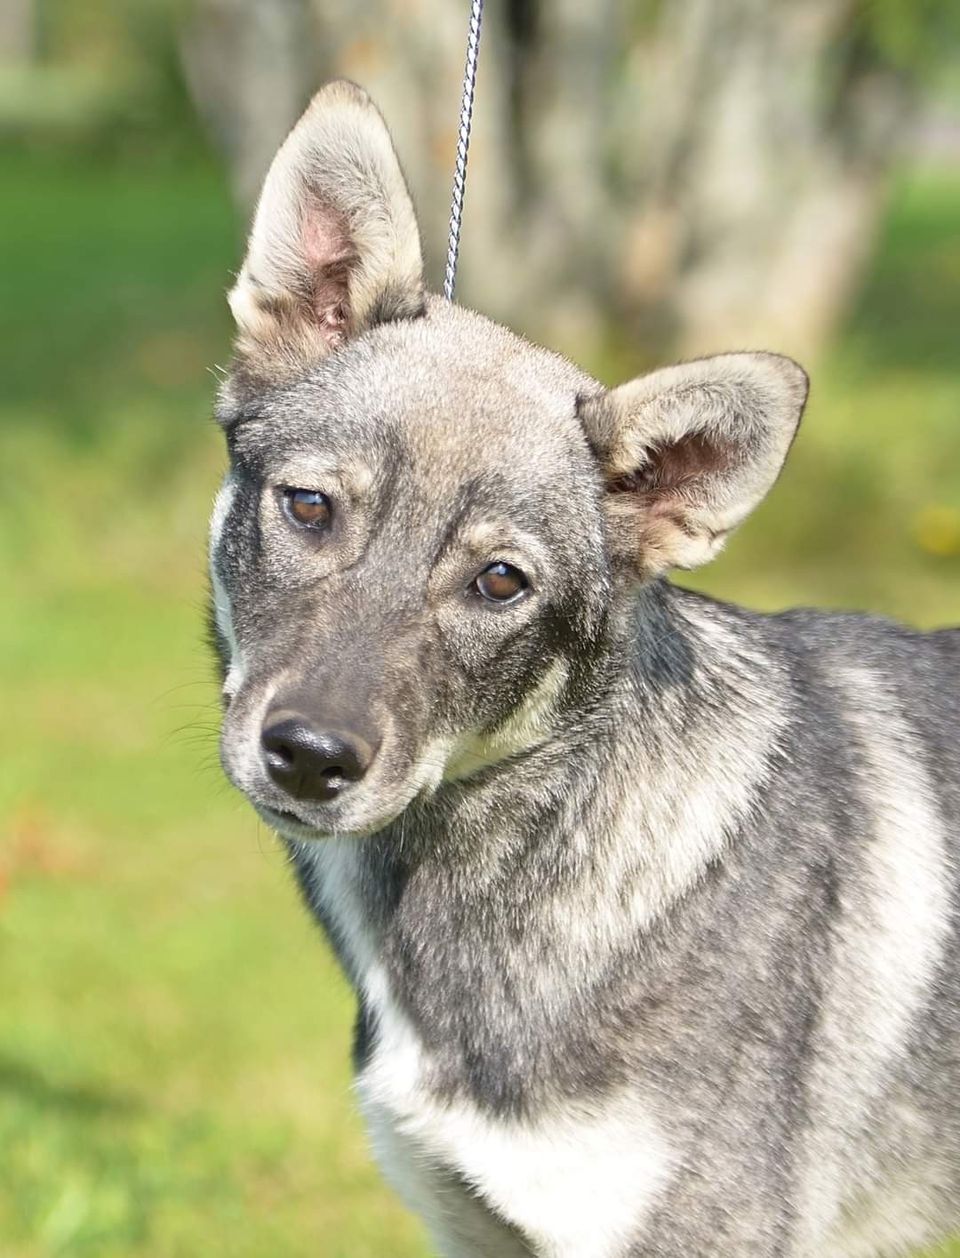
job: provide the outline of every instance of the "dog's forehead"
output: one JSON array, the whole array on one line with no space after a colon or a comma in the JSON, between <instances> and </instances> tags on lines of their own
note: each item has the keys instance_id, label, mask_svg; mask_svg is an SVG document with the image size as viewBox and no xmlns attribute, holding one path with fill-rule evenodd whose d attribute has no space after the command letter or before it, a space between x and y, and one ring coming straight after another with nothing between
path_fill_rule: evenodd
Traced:
<instances>
[{"instance_id":1,"label":"dog's forehead","mask_svg":"<svg viewBox=\"0 0 960 1258\"><path fill-rule=\"evenodd\" d=\"M239 444L253 446L273 457L318 446L331 457L366 458L375 462L399 454L412 467L454 478L483 470L536 468L546 472L586 457L586 442L576 411L577 394L599 387L572 363L469 311L434 298L425 317L379 326L323 361L304 378L258 400L255 423L240 425Z\"/></svg>"},{"instance_id":2,"label":"dog's forehead","mask_svg":"<svg viewBox=\"0 0 960 1258\"><path fill-rule=\"evenodd\" d=\"M368 361L356 372L348 359L343 361L344 375L361 399L369 388L417 445L452 447L461 442L475 449L490 439L509 445L559 447L583 440L576 414L576 395L592 386L592 381L564 358L530 343L498 324L445 302L433 302L425 318L381 327L355 350L365 350Z\"/></svg>"}]
</instances>

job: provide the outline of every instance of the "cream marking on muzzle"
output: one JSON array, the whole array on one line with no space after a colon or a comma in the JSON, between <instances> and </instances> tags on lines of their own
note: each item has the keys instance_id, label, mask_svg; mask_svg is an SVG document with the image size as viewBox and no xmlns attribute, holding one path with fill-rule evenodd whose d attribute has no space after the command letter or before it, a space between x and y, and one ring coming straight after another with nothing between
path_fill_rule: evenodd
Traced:
<instances>
[{"instance_id":1,"label":"cream marking on muzzle","mask_svg":"<svg viewBox=\"0 0 960 1258\"><path fill-rule=\"evenodd\" d=\"M835 930L833 976L820 1022L824 1030L811 1092L822 1111L814 1128L821 1136L810 1148L804 1187L805 1207L800 1216L808 1220L810 1238L822 1236L840 1221L850 1203L841 1198L838 1187L860 1171L863 1183L870 1183L869 1167L851 1166L850 1133L864 1129L890 1081L890 1072L904 1052L918 1013L927 996L950 931L950 883L945 833L918 740L880 676L868 669L847 667L832 674L833 681L847 692L842 711L864 765L858 783L868 844L864 852L861 887L869 902L842 906ZM849 1251L840 1245L837 1254L875 1253L851 1238ZM885 1233L883 1200L873 1202L880 1233ZM861 1217L872 1212L865 1201L857 1212ZM804 1253L816 1252L813 1238ZM916 1192L903 1184L905 1197ZM872 1232L868 1224L854 1230Z\"/></svg>"}]
</instances>

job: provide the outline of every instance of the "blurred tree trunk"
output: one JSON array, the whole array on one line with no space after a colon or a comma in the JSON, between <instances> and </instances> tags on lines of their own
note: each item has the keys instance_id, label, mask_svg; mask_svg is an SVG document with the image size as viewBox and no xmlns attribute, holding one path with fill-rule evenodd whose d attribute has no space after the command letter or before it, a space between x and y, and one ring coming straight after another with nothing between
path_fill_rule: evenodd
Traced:
<instances>
[{"instance_id":1,"label":"blurred tree trunk","mask_svg":"<svg viewBox=\"0 0 960 1258\"><path fill-rule=\"evenodd\" d=\"M251 210L264 175L277 146L305 104L310 90L310 36L306 0L204 0L196 5L181 35L181 53L187 83L200 115L226 159L235 198L244 211Z\"/></svg>"},{"instance_id":2,"label":"blurred tree trunk","mask_svg":"<svg viewBox=\"0 0 960 1258\"><path fill-rule=\"evenodd\" d=\"M0 7L0 67L21 66L33 61L36 51L36 14L34 0L4 0Z\"/></svg>"},{"instance_id":3,"label":"blurred tree trunk","mask_svg":"<svg viewBox=\"0 0 960 1258\"><path fill-rule=\"evenodd\" d=\"M842 312L869 255L907 93L898 75L878 58L863 33L862 0L593 0L487 0L458 286L460 299L576 352L589 354L614 317L654 353L675 346L686 352L763 344L804 355L816 352ZM316 83L338 74L357 79L372 93L389 121L418 206L431 282L438 288L442 274L468 6L463 0L197 0L195 15L183 34L184 59L191 90L228 159L239 203L248 211L270 157Z\"/></svg>"},{"instance_id":4,"label":"blurred tree trunk","mask_svg":"<svg viewBox=\"0 0 960 1258\"><path fill-rule=\"evenodd\" d=\"M900 75L872 54L856 0L689 0L683 5L664 5L659 23L631 66L635 110L649 122L629 174L638 208L625 241L624 303L654 325L671 327L681 350L688 352L765 343L803 356L817 352L839 318L869 258L898 135L909 113L906 87Z\"/></svg>"}]
</instances>

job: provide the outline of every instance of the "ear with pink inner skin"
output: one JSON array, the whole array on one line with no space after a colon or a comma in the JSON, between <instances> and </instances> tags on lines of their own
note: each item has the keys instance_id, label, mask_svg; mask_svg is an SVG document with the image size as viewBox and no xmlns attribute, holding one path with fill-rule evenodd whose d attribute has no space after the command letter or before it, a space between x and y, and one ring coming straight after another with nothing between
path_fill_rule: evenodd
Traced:
<instances>
[{"instance_id":1,"label":"ear with pink inner skin","mask_svg":"<svg viewBox=\"0 0 960 1258\"><path fill-rule=\"evenodd\" d=\"M423 269L419 234L411 201L387 128L367 94L350 82L338 79L319 91L276 155L265 180L250 233L246 258L228 300L238 328L237 353L246 368L260 374L279 375L308 366L373 324L424 313Z\"/></svg>"},{"instance_id":2,"label":"ear with pink inner skin","mask_svg":"<svg viewBox=\"0 0 960 1258\"><path fill-rule=\"evenodd\" d=\"M805 372L789 358L760 352L725 354L659 370L614 389L578 400L578 409L588 440L596 454L605 485L604 503L611 549L617 565L642 578L654 577L671 568L693 568L715 557L731 532L761 500L776 481L799 424L809 387Z\"/></svg>"}]
</instances>

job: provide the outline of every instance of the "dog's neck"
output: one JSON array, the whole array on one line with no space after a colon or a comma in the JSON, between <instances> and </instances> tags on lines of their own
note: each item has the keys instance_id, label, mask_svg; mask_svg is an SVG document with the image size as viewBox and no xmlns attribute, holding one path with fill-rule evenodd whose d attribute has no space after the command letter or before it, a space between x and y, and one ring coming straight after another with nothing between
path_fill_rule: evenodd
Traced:
<instances>
[{"instance_id":1,"label":"dog's neck","mask_svg":"<svg viewBox=\"0 0 960 1258\"><path fill-rule=\"evenodd\" d=\"M577 992L620 951L637 947L718 860L756 800L771 770L786 712L770 700L769 660L753 647L759 621L680 591L657 587L643 592L597 662L598 684L577 710L566 714L562 730L524 755L452 784L414 805L381 835L295 847L295 860L309 901L328 929L348 974L359 987L374 959L396 969L412 987L457 986L466 1000L475 1000L477 987L495 983L501 1003L512 992L548 1003ZM761 698L756 688L761 673L766 681Z\"/></svg>"}]
</instances>

